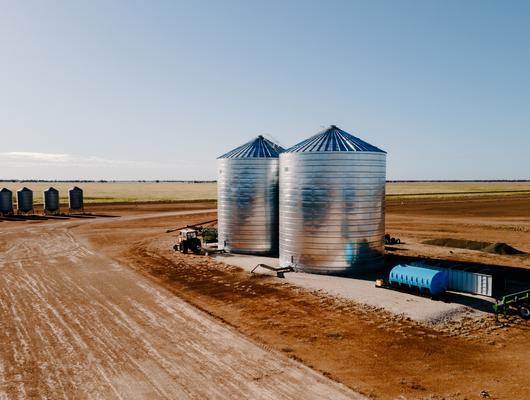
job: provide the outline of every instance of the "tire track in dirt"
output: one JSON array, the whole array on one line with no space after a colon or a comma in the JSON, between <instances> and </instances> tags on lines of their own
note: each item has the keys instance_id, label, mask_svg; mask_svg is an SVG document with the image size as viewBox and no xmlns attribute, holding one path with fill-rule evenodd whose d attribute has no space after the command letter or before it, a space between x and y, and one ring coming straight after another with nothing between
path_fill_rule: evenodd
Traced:
<instances>
[{"instance_id":1,"label":"tire track in dirt","mask_svg":"<svg viewBox=\"0 0 530 400\"><path fill-rule=\"evenodd\" d=\"M91 398L120 399L167 398L190 399L194 398L269 399L345 399L362 397L285 356L264 349L235 331L196 309L140 275L94 252L72 235L67 224L44 224L25 228L6 229L0 235L0 398L15 399L29 398L78 399Z\"/></svg>"}]
</instances>

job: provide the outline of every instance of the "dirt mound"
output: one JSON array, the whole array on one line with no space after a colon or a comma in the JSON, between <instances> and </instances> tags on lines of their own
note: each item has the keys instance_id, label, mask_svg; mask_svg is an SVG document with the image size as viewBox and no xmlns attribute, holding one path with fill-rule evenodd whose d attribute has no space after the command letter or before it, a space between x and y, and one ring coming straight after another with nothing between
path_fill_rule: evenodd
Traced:
<instances>
[{"instance_id":1,"label":"dirt mound","mask_svg":"<svg viewBox=\"0 0 530 400\"><path fill-rule=\"evenodd\" d=\"M447 238L443 238L441 239L432 239L421 242L424 244L465 249L481 251L501 255L510 255L525 254L524 252L520 251L505 243L495 243L476 241Z\"/></svg>"},{"instance_id":2,"label":"dirt mound","mask_svg":"<svg viewBox=\"0 0 530 400\"><path fill-rule=\"evenodd\" d=\"M505 243L494 243L482 249L482 251L497 254L506 255L510 255L525 254L525 253L519 250L512 247Z\"/></svg>"},{"instance_id":3,"label":"dirt mound","mask_svg":"<svg viewBox=\"0 0 530 400\"><path fill-rule=\"evenodd\" d=\"M485 248L493 244L492 243L486 242L456 239L446 238L440 239L433 239L427 240L421 243L426 244L440 246L457 248L482 251Z\"/></svg>"}]
</instances>

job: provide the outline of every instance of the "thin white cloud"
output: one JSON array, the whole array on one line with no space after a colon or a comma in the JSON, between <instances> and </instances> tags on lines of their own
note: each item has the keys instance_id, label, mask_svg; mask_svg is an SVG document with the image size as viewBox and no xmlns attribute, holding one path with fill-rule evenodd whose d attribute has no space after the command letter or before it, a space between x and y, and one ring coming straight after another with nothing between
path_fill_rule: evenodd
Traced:
<instances>
[{"instance_id":1,"label":"thin white cloud","mask_svg":"<svg viewBox=\"0 0 530 400\"><path fill-rule=\"evenodd\" d=\"M90 156L60 153L26 152L28 151L11 151L9 152L0 152L0 160L4 166L19 167L59 166L73 166L89 168L106 167L147 168L163 168L192 167L197 165L197 163L184 161L159 162L136 160L110 159L97 156Z\"/></svg>"},{"instance_id":2,"label":"thin white cloud","mask_svg":"<svg viewBox=\"0 0 530 400\"><path fill-rule=\"evenodd\" d=\"M12 152L4 152L0 153L0 156L10 159L24 161L33 161L40 162L38 161L49 162L54 162L59 163L71 161L72 158L69 154L51 153L29 152L17 151Z\"/></svg>"}]
</instances>

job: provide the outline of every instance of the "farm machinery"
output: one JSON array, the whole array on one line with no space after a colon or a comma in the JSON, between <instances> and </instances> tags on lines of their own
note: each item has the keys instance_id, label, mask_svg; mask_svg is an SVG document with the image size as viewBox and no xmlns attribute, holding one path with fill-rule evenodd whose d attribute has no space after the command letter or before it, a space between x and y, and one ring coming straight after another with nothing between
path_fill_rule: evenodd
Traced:
<instances>
[{"instance_id":1,"label":"farm machinery","mask_svg":"<svg viewBox=\"0 0 530 400\"><path fill-rule=\"evenodd\" d=\"M500 300L493 304L493 309L496 314L502 313L506 314L510 309L516 309L521 317L526 320L530 319L530 290L527 290L503 296Z\"/></svg>"},{"instance_id":2,"label":"farm machinery","mask_svg":"<svg viewBox=\"0 0 530 400\"><path fill-rule=\"evenodd\" d=\"M179 251L182 253L187 254L189 250L195 254L200 254L201 246L201 241L198 236L199 234L197 230L189 228L185 228L180 230L177 243L173 247L175 251Z\"/></svg>"},{"instance_id":3,"label":"farm machinery","mask_svg":"<svg viewBox=\"0 0 530 400\"><path fill-rule=\"evenodd\" d=\"M384 239L384 244L386 245L390 245L401 244L401 240L399 238L391 237L391 235L389 234L385 234Z\"/></svg>"},{"instance_id":4,"label":"farm machinery","mask_svg":"<svg viewBox=\"0 0 530 400\"><path fill-rule=\"evenodd\" d=\"M166 233L171 233L177 231L179 231L177 242L173 247L174 250L186 254L189 252L196 254L201 254L202 248L202 243L211 243L217 241L217 229L203 226L217 222L217 219L190 225L185 225L187 226L167 230Z\"/></svg>"}]
</instances>

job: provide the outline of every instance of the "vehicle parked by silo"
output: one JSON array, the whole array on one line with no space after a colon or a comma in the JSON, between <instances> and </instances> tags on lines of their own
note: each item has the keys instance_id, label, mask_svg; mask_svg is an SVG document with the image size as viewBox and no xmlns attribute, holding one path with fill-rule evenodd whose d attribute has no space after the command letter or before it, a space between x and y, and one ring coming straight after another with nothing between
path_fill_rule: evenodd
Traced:
<instances>
[{"instance_id":1,"label":"vehicle parked by silo","mask_svg":"<svg viewBox=\"0 0 530 400\"><path fill-rule=\"evenodd\" d=\"M26 187L22 187L24 188L18 190L16 194L17 200L17 214L26 214L33 213L33 191Z\"/></svg>"},{"instance_id":2,"label":"vehicle parked by silo","mask_svg":"<svg viewBox=\"0 0 530 400\"><path fill-rule=\"evenodd\" d=\"M9 215L13 214L13 196L12 191L6 188L2 188L0 191L0 215Z\"/></svg>"},{"instance_id":3,"label":"vehicle parked by silo","mask_svg":"<svg viewBox=\"0 0 530 400\"><path fill-rule=\"evenodd\" d=\"M288 149L280 155L280 194L279 198L280 218L280 267L291 266L304 272L338 275L349 275L381 267L383 263L385 226L384 211L386 172L386 152L332 125L327 129Z\"/></svg>"},{"instance_id":4,"label":"vehicle parked by silo","mask_svg":"<svg viewBox=\"0 0 530 400\"><path fill-rule=\"evenodd\" d=\"M80 188L76 186L73 187L68 190L69 210L69 211L82 212L84 211L84 205L83 190Z\"/></svg>"},{"instance_id":5,"label":"vehicle parked by silo","mask_svg":"<svg viewBox=\"0 0 530 400\"><path fill-rule=\"evenodd\" d=\"M255 139L223 155L218 158L218 247L226 251L236 253L264 255L274 255L278 253L278 238L279 234L278 211L278 156L285 149L260 135Z\"/></svg>"},{"instance_id":6,"label":"vehicle parked by silo","mask_svg":"<svg viewBox=\"0 0 530 400\"><path fill-rule=\"evenodd\" d=\"M418 291L420 294L425 293L435 297L439 296L447 290L448 286L448 277L445 271L431 269L422 267L406 265L398 265L391 269L389 276L389 284L395 287Z\"/></svg>"},{"instance_id":7,"label":"vehicle parked by silo","mask_svg":"<svg viewBox=\"0 0 530 400\"><path fill-rule=\"evenodd\" d=\"M49 188L43 191L44 214L58 214L60 210L60 206L59 191L53 187L49 187Z\"/></svg>"}]
</instances>

